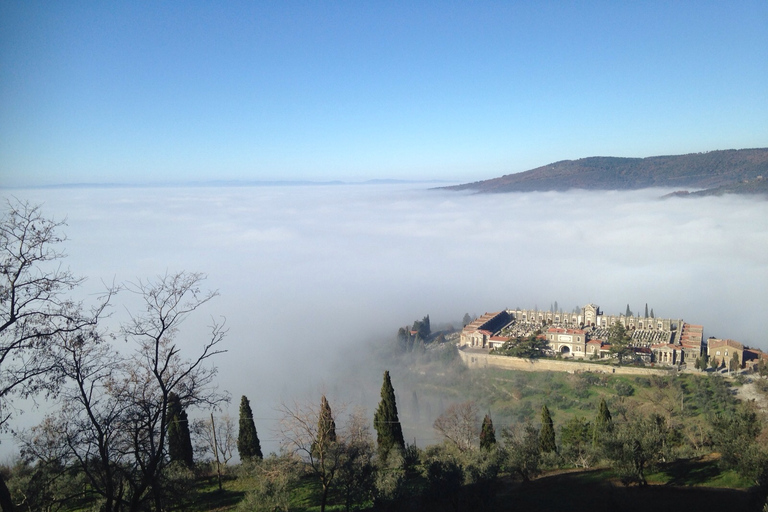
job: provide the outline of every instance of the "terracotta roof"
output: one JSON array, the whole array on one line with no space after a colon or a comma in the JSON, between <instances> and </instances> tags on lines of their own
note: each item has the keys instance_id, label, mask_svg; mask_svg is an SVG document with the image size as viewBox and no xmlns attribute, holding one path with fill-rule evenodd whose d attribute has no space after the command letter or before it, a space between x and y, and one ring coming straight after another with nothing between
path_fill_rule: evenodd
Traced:
<instances>
[{"instance_id":1,"label":"terracotta roof","mask_svg":"<svg viewBox=\"0 0 768 512\"><path fill-rule=\"evenodd\" d=\"M709 338L708 343L709 347L714 348L727 346L742 350L743 350L744 346L740 343L734 340L728 339L723 339Z\"/></svg>"}]
</instances>

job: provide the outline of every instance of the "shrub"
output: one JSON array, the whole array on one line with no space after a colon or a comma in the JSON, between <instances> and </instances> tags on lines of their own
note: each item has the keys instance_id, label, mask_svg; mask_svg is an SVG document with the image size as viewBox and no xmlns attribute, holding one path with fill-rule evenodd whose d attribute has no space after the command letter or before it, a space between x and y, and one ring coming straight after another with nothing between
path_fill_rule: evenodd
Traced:
<instances>
[{"instance_id":1,"label":"shrub","mask_svg":"<svg viewBox=\"0 0 768 512\"><path fill-rule=\"evenodd\" d=\"M619 381L614 386L618 395L622 397L628 397L633 395L635 390L632 385L628 383L623 381Z\"/></svg>"}]
</instances>

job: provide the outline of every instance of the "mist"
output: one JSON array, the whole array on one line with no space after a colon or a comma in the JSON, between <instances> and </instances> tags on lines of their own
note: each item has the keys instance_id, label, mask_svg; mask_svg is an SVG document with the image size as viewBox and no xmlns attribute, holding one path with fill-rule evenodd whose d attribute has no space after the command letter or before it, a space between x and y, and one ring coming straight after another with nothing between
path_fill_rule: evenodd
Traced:
<instances>
[{"instance_id":1,"label":"mist","mask_svg":"<svg viewBox=\"0 0 768 512\"><path fill-rule=\"evenodd\" d=\"M276 449L269 433L280 400L335 389L347 368L360 374L359 361L368 356L370 343L391 343L398 328L429 314L433 325L448 322L458 325L464 315L515 307L548 309L555 300L564 311L591 302L610 314L623 313L627 304L638 313L648 304L657 317L681 318L690 323L704 325L705 336L728 337L751 346L768 349L764 323L768 283L768 201L735 196L659 200L666 190L618 192L592 191L474 195L432 190L412 185L341 185L331 186L139 188L65 188L15 190L12 195L42 206L45 216L67 220L66 263L75 273L89 278L79 293L86 297L103 290L105 284L183 270L205 272L208 286L221 294L187 324L179 343L195 347L195 336L213 318L225 317L229 332L224 344L228 352L216 358L220 386L234 397L229 413L236 415L240 395L246 394L254 406L257 427L268 451ZM379 388L382 375L371 373L372 387ZM118 306L112 321L118 322L122 310Z\"/></svg>"}]
</instances>

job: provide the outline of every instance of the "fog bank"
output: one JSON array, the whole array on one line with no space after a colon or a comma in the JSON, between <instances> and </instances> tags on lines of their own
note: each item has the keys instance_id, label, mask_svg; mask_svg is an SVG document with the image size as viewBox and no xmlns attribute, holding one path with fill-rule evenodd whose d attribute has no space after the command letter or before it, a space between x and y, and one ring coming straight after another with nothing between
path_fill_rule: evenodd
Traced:
<instances>
[{"instance_id":1,"label":"fog bank","mask_svg":"<svg viewBox=\"0 0 768 512\"><path fill-rule=\"evenodd\" d=\"M328 187L163 188L35 189L13 191L15 197L43 204L44 215L67 219L67 263L75 273L89 277L83 292L99 291L102 281L120 281L180 270L207 272L207 285L221 293L200 318L190 319L192 326L203 326L212 316L225 315L230 331L225 343L229 352L218 358L220 385L235 397L230 411L236 415L240 394L249 395L258 417L273 419L279 398L332 386L336 377L328 370L344 351L359 351L368 340L391 340L398 327L430 313L432 323L460 321L464 313L477 314L507 307L548 308L555 300L565 311L592 301L608 313L623 313L628 302L636 313L648 303L658 317L673 317L704 326L706 336L727 337L768 350L763 322L768 286L768 201L735 197L658 200L665 191L589 192L470 195L420 189L410 185L351 185ZM379 386L381 375L371 375Z\"/></svg>"}]
</instances>

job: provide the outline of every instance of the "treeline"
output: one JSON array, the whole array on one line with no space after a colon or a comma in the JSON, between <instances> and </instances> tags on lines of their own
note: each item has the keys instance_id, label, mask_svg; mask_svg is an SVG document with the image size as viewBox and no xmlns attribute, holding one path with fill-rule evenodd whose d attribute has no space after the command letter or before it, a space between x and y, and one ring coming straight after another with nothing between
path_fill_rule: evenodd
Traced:
<instances>
[{"instance_id":1,"label":"treeline","mask_svg":"<svg viewBox=\"0 0 768 512\"><path fill-rule=\"evenodd\" d=\"M392 383L386 371L379 404L372 423L357 410L349 414L345 423L337 420L341 415L323 396L318 407L287 407L282 429L287 438L286 447L293 447L279 456L271 456L250 469L259 475L259 486L248 493L240 510L291 510L297 489L307 489L307 481L315 480L321 510L330 505L351 509L424 511L441 510L495 510L500 495L510 498L509 481L525 483L546 472L558 469L608 467L624 485L647 486L648 475L676 461L691 457L692 453L719 452L721 470L734 470L760 487L768 485L768 451L759 439L763 424L753 407L728 401L723 395L720 409L710 407L708 422L699 439L692 439L675 414L666 415L621 407L612 412L604 398L593 417L577 416L556 424L548 406L542 406L538 421L495 425L491 413L482 414L474 400L451 404L432 424L442 442L422 448L404 441ZM624 387L621 396L630 396L633 390Z\"/></svg>"},{"instance_id":2,"label":"treeline","mask_svg":"<svg viewBox=\"0 0 768 512\"><path fill-rule=\"evenodd\" d=\"M446 340L446 334L452 332L452 328L446 331L432 332L429 315L427 315L420 320L415 320L411 326L399 327L396 337L396 348L401 352L418 352L423 353L428 343L444 343Z\"/></svg>"}]
</instances>

